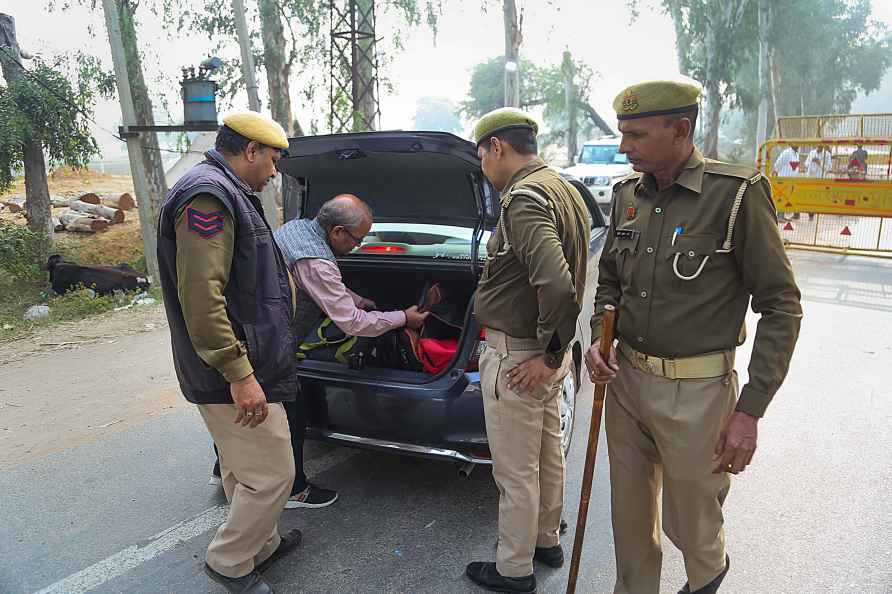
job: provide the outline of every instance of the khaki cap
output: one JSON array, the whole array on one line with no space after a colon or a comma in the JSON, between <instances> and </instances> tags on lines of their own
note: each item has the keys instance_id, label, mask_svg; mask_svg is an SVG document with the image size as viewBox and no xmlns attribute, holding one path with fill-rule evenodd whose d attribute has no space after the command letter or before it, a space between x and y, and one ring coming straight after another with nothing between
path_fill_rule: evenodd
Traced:
<instances>
[{"instance_id":1,"label":"khaki cap","mask_svg":"<svg viewBox=\"0 0 892 594\"><path fill-rule=\"evenodd\" d=\"M617 95L613 103L613 107L619 120L630 119L685 112L697 106L701 91L697 85L687 83L671 81L649 81L629 86Z\"/></svg>"},{"instance_id":2,"label":"khaki cap","mask_svg":"<svg viewBox=\"0 0 892 594\"><path fill-rule=\"evenodd\" d=\"M494 134L508 129L523 128L531 129L535 135L538 133L538 124L534 118L528 114L516 108L510 107L505 107L491 111L480 118L474 128L473 135L474 142L479 146L480 143L490 137Z\"/></svg>"},{"instance_id":3,"label":"khaki cap","mask_svg":"<svg viewBox=\"0 0 892 594\"><path fill-rule=\"evenodd\" d=\"M230 114L223 118L223 124L245 137L271 147L281 149L287 149L289 145L287 135L282 126L267 116L251 111L243 111Z\"/></svg>"}]
</instances>

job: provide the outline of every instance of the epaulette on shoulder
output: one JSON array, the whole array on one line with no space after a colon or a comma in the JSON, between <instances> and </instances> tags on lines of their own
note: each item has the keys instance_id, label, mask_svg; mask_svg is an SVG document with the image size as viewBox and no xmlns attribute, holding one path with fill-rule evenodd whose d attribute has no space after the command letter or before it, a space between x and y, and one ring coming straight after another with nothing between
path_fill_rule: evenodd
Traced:
<instances>
[{"instance_id":1,"label":"epaulette on shoulder","mask_svg":"<svg viewBox=\"0 0 892 594\"><path fill-rule=\"evenodd\" d=\"M746 180L752 185L759 181L763 177L761 173L750 166L727 163L715 160L707 159L705 165L705 172L715 174Z\"/></svg>"},{"instance_id":2,"label":"epaulette on shoulder","mask_svg":"<svg viewBox=\"0 0 892 594\"><path fill-rule=\"evenodd\" d=\"M516 187L511 190L504 196L500 199L502 210L507 209L514 198L518 196L526 196L540 202L544 207L549 205L548 199L544 196L543 191L535 184L524 184Z\"/></svg>"}]
</instances>

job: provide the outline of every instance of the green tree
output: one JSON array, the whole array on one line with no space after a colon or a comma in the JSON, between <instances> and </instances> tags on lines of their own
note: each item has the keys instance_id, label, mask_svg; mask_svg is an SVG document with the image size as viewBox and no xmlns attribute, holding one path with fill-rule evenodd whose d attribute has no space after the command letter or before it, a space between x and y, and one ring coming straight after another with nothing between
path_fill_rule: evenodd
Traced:
<instances>
[{"instance_id":1,"label":"green tree","mask_svg":"<svg viewBox=\"0 0 892 594\"><path fill-rule=\"evenodd\" d=\"M138 37L138 14L139 9L157 11L156 0L114 0L117 8L121 33L137 126L155 126L155 115L152 98L147 85L142 64L144 57ZM141 155L149 191L149 200L153 217L168 190L163 163L160 152L157 132L142 132L139 136L140 143L143 148ZM48 0L47 5L48 10L57 10L57 5L63 11L68 10L74 5L84 6L95 12L101 12L102 8L98 0Z\"/></svg>"},{"instance_id":2,"label":"green tree","mask_svg":"<svg viewBox=\"0 0 892 594\"><path fill-rule=\"evenodd\" d=\"M521 57L519 67L519 107L523 109L541 108L548 131L540 135L540 143L544 146L552 145L565 140L570 126L569 113L577 113L577 134L587 138L599 131L609 135L612 131L589 104L588 98L594 73L588 65L580 61L573 61L575 104L576 110L569 110L565 85L568 68L566 63L542 66L533 63ZM473 67L468 97L461 105L461 111L468 118L475 119L490 111L504 106L504 56L497 56Z\"/></svg>"},{"instance_id":3,"label":"green tree","mask_svg":"<svg viewBox=\"0 0 892 594\"><path fill-rule=\"evenodd\" d=\"M463 127L457 113L459 107L449 100L430 97L423 97L418 99L414 125L415 129L429 131L442 131L456 134L462 131Z\"/></svg>"},{"instance_id":4,"label":"green tree","mask_svg":"<svg viewBox=\"0 0 892 594\"><path fill-rule=\"evenodd\" d=\"M36 58L25 71L15 36L13 19L6 15L0 15L3 34L0 46L0 57L5 85L0 87L0 191L8 191L15 179L15 172L24 170L28 221L30 229L52 241L52 223L50 199L47 181L46 158L50 167L66 165L85 168L90 159L99 153L98 147L89 130L89 122L97 94L110 92L111 80L104 74L95 58L79 54L58 58L52 64Z\"/></svg>"},{"instance_id":5,"label":"green tree","mask_svg":"<svg viewBox=\"0 0 892 594\"><path fill-rule=\"evenodd\" d=\"M870 93L878 88L892 61L892 35L889 28L872 18L871 0L791 0L773 6L775 25L771 40L776 67L778 104L776 108L779 115L816 115L834 113L848 113L859 92ZM789 35L789 23L796 23L796 35Z\"/></svg>"}]
</instances>

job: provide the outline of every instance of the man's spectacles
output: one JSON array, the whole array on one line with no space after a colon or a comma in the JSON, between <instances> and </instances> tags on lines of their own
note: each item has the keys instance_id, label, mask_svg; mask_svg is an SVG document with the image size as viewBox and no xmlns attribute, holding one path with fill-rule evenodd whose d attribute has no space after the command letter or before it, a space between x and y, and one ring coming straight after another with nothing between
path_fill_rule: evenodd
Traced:
<instances>
[{"instance_id":1,"label":"man's spectacles","mask_svg":"<svg viewBox=\"0 0 892 594\"><path fill-rule=\"evenodd\" d=\"M350 237L354 244L354 245L358 247L362 244L363 239L362 237L358 238L351 233L346 227L342 226L341 225L341 229Z\"/></svg>"}]
</instances>

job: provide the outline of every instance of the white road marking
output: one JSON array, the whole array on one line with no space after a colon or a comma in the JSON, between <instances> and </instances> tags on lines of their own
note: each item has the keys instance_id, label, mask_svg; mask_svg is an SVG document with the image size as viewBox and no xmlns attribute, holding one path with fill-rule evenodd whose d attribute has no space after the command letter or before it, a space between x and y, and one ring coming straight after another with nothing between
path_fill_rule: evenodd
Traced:
<instances>
[{"instance_id":1,"label":"white road marking","mask_svg":"<svg viewBox=\"0 0 892 594\"><path fill-rule=\"evenodd\" d=\"M42 589L34 594L82 594L124 574L162 554L172 550L178 546L217 527L225 521L228 511L228 506L220 505L208 509L193 518L179 523L149 538L146 543L132 545L113 555ZM304 470L310 475L320 474L356 455L359 451L343 448L336 449L318 458L308 460Z\"/></svg>"}]
</instances>

